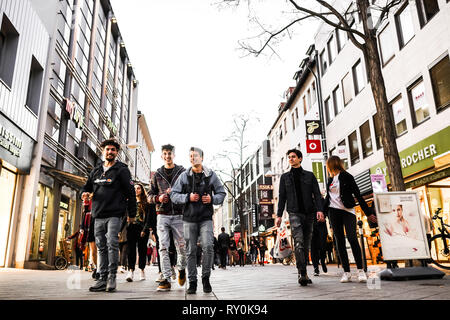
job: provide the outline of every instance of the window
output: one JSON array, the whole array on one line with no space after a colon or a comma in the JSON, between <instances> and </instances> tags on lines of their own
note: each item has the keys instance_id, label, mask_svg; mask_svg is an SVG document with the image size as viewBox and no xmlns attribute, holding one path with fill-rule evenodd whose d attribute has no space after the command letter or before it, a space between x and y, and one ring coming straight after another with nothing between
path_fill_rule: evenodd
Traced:
<instances>
[{"instance_id":1,"label":"window","mask_svg":"<svg viewBox=\"0 0 450 320\"><path fill-rule=\"evenodd\" d=\"M433 90L436 106L437 111L439 112L443 110L450 105L450 61L448 55L444 58L433 67L431 68L430 73Z\"/></svg>"},{"instance_id":2,"label":"window","mask_svg":"<svg viewBox=\"0 0 450 320\"><path fill-rule=\"evenodd\" d=\"M337 55L336 49L336 45L334 40L334 36L332 35L327 44L327 47L329 60L330 66L335 59Z\"/></svg>"},{"instance_id":3,"label":"window","mask_svg":"<svg viewBox=\"0 0 450 320\"><path fill-rule=\"evenodd\" d=\"M339 52L343 49L348 39L348 36L346 31L339 29L337 29L337 37Z\"/></svg>"},{"instance_id":4,"label":"window","mask_svg":"<svg viewBox=\"0 0 450 320\"><path fill-rule=\"evenodd\" d=\"M379 41L380 53L383 65L383 66L387 64L394 56L394 50L393 43L389 26L388 24L380 33L379 36Z\"/></svg>"},{"instance_id":5,"label":"window","mask_svg":"<svg viewBox=\"0 0 450 320\"><path fill-rule=\"evenodd\" d=\"M325 109L326 113L327 123L328 125L334 118L334 113L333 108L330 103L330 98L328 97L325 101Z\"/></svg>"},{"instance_id":6,"label":"window","mask_svg":"<svg viewBox=\"0 0 450 320\"><path fill-rule=\"evenodd\" d=\"M287 134L287 120L285 117L284 122L284 133Z\"/></svg>"},{"instance_id":7,"label":"window","mask_svg":"<svg viewBox=\"0 0 450 320\"><path fill-rule=\"evenodd\" d=\"M360 127L360 133L362 145L362 148L363 158L370 156L373 152L371 136L369 121L367 121L362 125Z\"/></svg>"},{"instance_id":8,"label":"window","mask_svg":"<svg viewBox=\"0 0 450 320\"><path fill-rule=\"evenodd\" d=\"M307 94L307 98L308 112L311 108L311 93L310 89L308 89Z\"/></svg>"},{"instance_id":9,"label":"window","mask_svg":"<svg viewBox=\"0 0 450 320\"><path fill-rule=\"evenodd\" d=\"M414 28L412 19L411 10L410 6L407 4L401 11L401 12L397 14L395 18L397 27L397 31L399 40L400 48L404 47L414 35Z\"/></svg>"},{"instance_id":10,"label":"window","mask_svg":"<svg viewBox=\"0 0 450 320\"><path fill-rule=\"evenodd\" d=\"M396 128L397 136L401 135L407 131L406 120L404 108L402 99L401 97L397 99L392 103L392 110L394 119L394 123Z\"/></svg>"},{"instance_id":11,"label":"window","mask_svg":"<svg viewBox=\"0 0 450 320\"><path fill-rule=\"evenodd\" d=\"M340 113L342 110L343 109L341 97L340 86L336 87L332 94L333 98L334 110L336 115Z\"/></svg>"},{"instance_id":12,"label":"window","mask_svg":"<svg viewBox=\"0 0 450 320\"><path fill-rule=\"evenodd\" d=\"M295 129L295 114L293 113L291 114L292 120L292 125L294 131Z\"/></svg>"},{"instance_id":13,"label":"window","mask_svg":"<svg viewBox=\"0 0 450 320\"><path fill-rule=\"evenodd\" d=\"M417 0L416 3L418 11L420 23L422 27L432 19L437 12L439 12L438 0Z\"/></svg>"},{"instance_id":14,"label":"window","mask_svg":"<svg viewBox=\"0 0 450 320\"><path fill-rule=\"evenodd\" d=\"M280 124L279 131L279 140L281 141L283 137L283 134L282 127Z\"/></svg>"},{"instance_id":15,"label":"window","mask_svg":"<svg viewBox=\"0 0 450 320\"><path fill-rule=\"evenodd\" d=\"M425 87L422 79L420 79L408 89L409 100L412 113L413 126L416 126L424 121L429 118L429 107L427 101L426 102Z\"/></svg>"},{"instance_id":16,"label":"window","mask_svg":"<svg viewBox=\"0 0 450 320\"><path fill-rule=\"evenodd\" d=\"M325 50L323 50L320 55L320 59L322 71L322 75L326 73L327 69L327 63L325 54Z\"/></svg>"},{"instance_id":17,"label":"window","mask_svg":"<svg viewBox=\"0 0 450 320\"><path fill-rule=\"evenodd\" d=\"M381 147L382 148L381 129L381 121L379 116L378 113L373 116L373 122L374 126L376 143L377 149L378 151Z\"/></svg>"},{"instance_id":18,"label":"window","mask_svg":"<svg viewBox=\"0 0 450 320\"><path fill-rule=\"evenodd\" d=\"M344 103L345 107L352 99L352 91L350 74L351 73L347 73L342 80L342 86Z\"/></svg>"},{"instance_id":19,"label":"window","mask_svg":"<svg viewBox=\"0 0 450 320\"><path fill-rule=\"evenodd\" d=\"M308 110L306 99L306 96L303 96L303 102L304 114L305 116Z\"/></svg>"},{"instance_id":20,"label":"window","mask_svg":"<svg viewBox=\"0 0 450 320\"><path fill-rule=\"evenodd\" d=\"M0 30L0 78L8 87L12 87L12 83L18 46L19 34L5 14L3 14L1 27Z\"/></svg>"},{"instance_id":21,"label":"window","mask_svg":"<svg viewBox=\"0 0 450 320\"><path fill-rule=\"evenodd\" d=\"M348 136L349 141L350 157L351 165L354 165L360 161L359 154L358 144L357 133L358 132L354 131Z\"/></svg>"},{"instance_id":22,"label":"window","mask_svg":"<svg viewBox=\"0 0 450 320\"><path fill-rule=\"evenodd\" d=\"M298 113L298 109L296 106L295 110L295 114L296 122L298 125L299 118Z\"/></svg>"},{"instance_id":23,"label":"window","mask_svg":"<svg viewBox=\"0 0 450 320\"><path fill-rule=\"evenodd\" d=\"M314 104L315 103L317 99L317 98L316 94L317 95L315 82L312 82L312 86L311 99L311 104Z\"/></svg>"},{"instance_id":24,"label":"window","mask_svg":"<svg viewBox=\"0 0 450 320\"><path fill-rule=\"evenodd\" d=\"M360 60L353 66L352 70L354 86L355 95L356 95L360 92L361 92L365 85L363 69L361 62L361 60Z\"/></svg>"},{"instance_id":25,"label":"window","mask_svg":"<svg viewBox=\"0 0 450 320\"><path fill-rule=\"evenodd\" d=\"M338 143L338 149L343 149L345 150L344 155L344 156L341 155L340 157L344 163L344 168L347 169L348 169L348 158L346 154L346 143L345 139ZM342 150L338 150L340 151ZM339 157L339 154L338 155Z\"/></svg>"},{"instance_id":26,"label":"window","mask_svg":"<svg viewBox=\"0 0 450 320\"><path fill-rule=\"evenodd\" d=\"M29 109L36 115L40 114L39 113L41 90L43 74L43 69L37 60L32 56L29 78L27 94L26 104Z\"/></svg>"}]
</instances>

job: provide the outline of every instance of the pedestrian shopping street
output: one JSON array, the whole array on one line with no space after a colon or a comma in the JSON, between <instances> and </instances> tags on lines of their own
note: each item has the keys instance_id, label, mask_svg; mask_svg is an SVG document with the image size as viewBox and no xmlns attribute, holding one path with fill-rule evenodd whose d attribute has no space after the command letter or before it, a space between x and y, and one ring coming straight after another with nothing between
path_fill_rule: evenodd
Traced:
<instances>
[{"instance_id":1,"label":"pedestrian shopping street","mask_svg":"<svg viewBox=\"0 0 450 320\"><path fill-rule=\"evenodd\" d=\"M147 266L146 271L146 280L140 282L136 271L135 282L125 282L126 273L118 274L117 291L112 293L103 292L99 293L89 292L88 287L94 283L90 272L66 270L62 271L52 271L17 269L0 269L0 300L145 300L307 300L450 300L450 282L449 271L443 279L435 280L387 281L370 281L366 283L351 282L343 284L339 282L340 277L339 270L336 265L330 265L327 274L321 273L319 277L314 277L312 267L308 266L308 272L314 284L302 288L297 282L297 271L295 266L276 265L235 267L229 267L225 270L216 268L211 275L211 284L214 292L207 294L203 293L200 279L197 294L186 296L184 287L180 287L176 281L172 281L172 289L168 292L156 292L157 266ZM352 264L352 274L356 276L356 268ZM379 265L375 267L382 271L383 265ZM375 266L368 266L371 271Z\"/></svg>"}]
</instances>

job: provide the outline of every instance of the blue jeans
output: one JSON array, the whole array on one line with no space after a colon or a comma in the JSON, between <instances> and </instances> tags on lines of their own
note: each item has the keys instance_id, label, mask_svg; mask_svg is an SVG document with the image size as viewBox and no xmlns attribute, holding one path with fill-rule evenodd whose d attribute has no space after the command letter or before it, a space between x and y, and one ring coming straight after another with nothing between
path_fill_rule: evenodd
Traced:
<instances>
[{"instance_id":1,"label":"blue jeans","mask_svg":"<svg viewBox=\"0 0 450 320\"><path fill-rule=\"evenodd\" d=\"M102 278L106 278L108 274L112 275L116 275L119 261L119 233L122 219L118 217L112 217L108 218L95 218L95 239L98 250L99 267L98 272Z\"/></svg>"},{"instance_id":2,"label":"blue jeans","mask_svg":"<svg viewBox=\"0 0 450 320\"><path fill-rule=\"evenodd\" d=\"M202 278L210 276L214 252L213 247L214 243L213 224L212 220L202 221L203 222L193 223L184 221L184 236L186 241L187 257L187 270L189 283L197 281L197 242L199 239L202 249Z\"/></svg>"},{"instance_id":3,"label":"blue jeans","mask_svg":"<svg viewBox=\"0 0 450 320\"><path fill-rule=\"evenodd\" d=\"M169 255L170 239L170 231L171 229L177 253L177 266L178 270L184 270L186 266L186 256L185 241L183 233L183 221L181 215L167 215L157 214L157 233L159 240L159 250L162 273L165 279L170 279L172 272L172 266Z\"/></svg>"}]
</instances>

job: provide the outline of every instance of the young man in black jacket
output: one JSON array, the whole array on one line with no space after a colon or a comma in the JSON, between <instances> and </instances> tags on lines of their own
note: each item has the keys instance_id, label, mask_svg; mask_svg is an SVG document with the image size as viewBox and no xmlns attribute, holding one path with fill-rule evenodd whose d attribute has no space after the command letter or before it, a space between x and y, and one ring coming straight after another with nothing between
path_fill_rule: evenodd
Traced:
<instances>
[{"instance_id":1,"label":"young man in black jacket","mask_svg":"<svg viewBox=\"0 0 450 320\"><path fill-rule=\"evenodd\" d=\"M212 290L209 280L213 259L213 250L214 240L212 216L214 212L213 205L218 205L222 204L226 195L224 188L222 184L215 173L202 165L203 159L203 152L201 149L192 147L190 150L190 160L192 167L187 171L183 172L173 187L170 196L174 204L184 204L183 211L184 235L186 241L187 251L187 267L189 283L187 294L192 294L196 293L197 285L197 276L196 257L197 241L199 238L203 249L202 265L202 277L203 291L209 294Z\"/></svg>"},{"instance_id":2,"label":"young man in black jacket","mask_svg":"<svg viewBox=\"0 0 450 320\"><path fill-rule=\"evenodd\" d=\"M92 217L95 218L95 239L98 250L99 257L99 268L100 278L96 281L95 285L89 288L90 291L114 291L116 288L116 277L119 259L119 234L123 215L128 214L129 222L133 222L136 215L136 198L134 186L128 166L122 162L116 161L117 156L120 149L120 144L112 139L104 141L101 145L104 162L93 169L89 176L85 186L81 189L82 196L86 197L93 192L92 205Z\"/></svg>"},{"instance_id":3,"label":"young man in black jacket","mask_svg":"<svg viewBox=\"0 0 450 320\"><path fill-rule=\"evenodd\" d=\"M228 254L228 250L230 242L230 236L225 232L225 228L223 226L221 229L221 234L219 234L218 239L220 258L220 264L221 262L220 268L226 269L226 263Z\"/></svg>"},{"instance_id":4,"label":"young man in black jacket","mask_svg":"<svg viewBox=\"0 0 450 320\"><path fill-rule=\"evenodd\" d=\"M278 209L276 223L276 227L280 226L283 213L287 203L287 210L294 240L294 246L298 272L299 272L298 279L300 285L305 286L312 282L307 275L307 264L309 257L309 249L311 242L314 220L325 221L324 215L322 211L322 199L317 180L312 172L304 170L301 166L302 158L302 153L298 150L292 149L287 152L288 159L291 166L291 170L283 174L280 179L279 188L279 192Z\"/></svg>"}]
</instances>

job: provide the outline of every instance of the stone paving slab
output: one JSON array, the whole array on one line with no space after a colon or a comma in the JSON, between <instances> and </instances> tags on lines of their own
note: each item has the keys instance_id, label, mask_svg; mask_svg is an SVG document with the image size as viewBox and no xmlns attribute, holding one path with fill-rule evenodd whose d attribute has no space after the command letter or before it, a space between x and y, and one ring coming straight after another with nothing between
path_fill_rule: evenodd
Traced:
<instances>
[{"instance_id":1,"label":"stone paving slab","mask_svg":"<svg viewBox=\"0 0 450 320\"><path fill-rule=\"evenodd\" d=\"M244 300L450 300L450 279L448 274L443 279L400 281L379 281L372 284L353 282L343 284L339 282L342 271L335 266L329 266L329 272L316 277L312 276L312 268L308 266L308 271L314 284L302 288L297 282L297 272L295 266L267 265L263 267L229 267L225 270L216 268L211 275L211 282L214 292L207 294L202 292L201 280L199 280L197 295L186 295L184 287L180 287L176 281L172 281L172 289L168 292L156 292L157 266L150 266L146 268L146 281L136 281L130 283L125 280L126 274L119 273L117 279L117 291L112 293L93 293L88 291L89 286L94 283L89 272L76 270L52 271L44 270L0 269L0 300L151 300L160 301L183 300L187 301L224 300L231 300L235 301ZM353 274L356 279L356 270L352 269Z\"/></svg>"}]
</instances>

